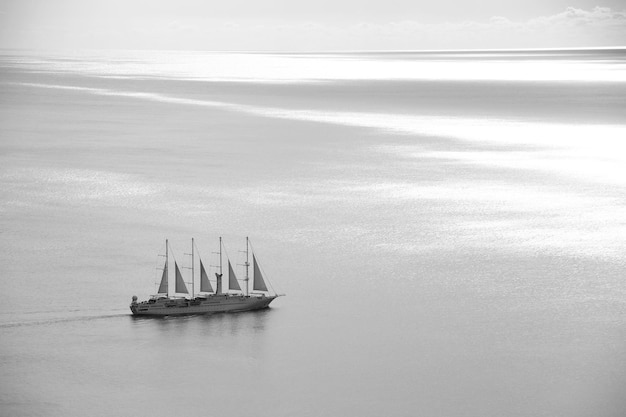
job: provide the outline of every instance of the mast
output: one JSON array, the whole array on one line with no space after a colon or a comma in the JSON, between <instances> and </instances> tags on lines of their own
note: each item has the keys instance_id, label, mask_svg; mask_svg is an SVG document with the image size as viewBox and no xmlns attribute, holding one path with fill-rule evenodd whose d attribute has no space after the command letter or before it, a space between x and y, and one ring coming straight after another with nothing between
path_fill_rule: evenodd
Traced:
<instances>
[{"instance_id":1,"label":"mast","mask_svg":"<svg viewBox=\"0 0 626 417\"><path fill-rule=\"evenodd\" d=\"M195 280L194 273L194 263L195 265L194 256L194 238L192 238L192 249L191 253L192 263L191 267L192 275L192 299L195 298L194 285Z\"/></svg>"},{"instance_id":2,"label":"mast","mask_svg":"<svg viewBox=\"0 0 626 417\"><path fill-rule=\"evenodd\" d=\"M168 245L168 240L166 237L166 256L165 254L166 259L165 263L166 271L166 277L167 279L169 274L168 263L168 249L169 243ZM167 280L168 284L166 293L166 297L169 297L169 279Z\"/></svg>"},{"instance_id":3,"label":"mast","mask_svg":"<svg viewBox=\"0 0 626 417\"><path fill-rule=\"evenodd\" d=\"M245 265L244 263L246 269L245 282L246 294L244 295L248 296L249 294L249 265L250 267L249 258L249 240L247 236L246 239L246 260Z\"/></svg>"},{"instance_id":4,"label":"mast","mask_svg":"<svg viewBox=\"0 0 626 417\"><path fill-rule=\"evenodd\" d=\"M194 290L195 281L194 264L195 266L194 247L195 247L194 238L192 238L191 241L192 246L191 251L191 253L186 253L184 254L191 257L191 267L185 267L183 266L184 269L190 269L191 271L191 285L192 289L191 298L195 298L195 288ZM188 281L187 284L189 283Z\"/></svg>"},{"instance_id":5,"label":"mast","mask_svg":"<svg viewBox=\"0 0 626 417\"><path fill-rule=\"evenodd\" d=\"M214 254L218 254L219 256L219 263L217 266L219 269L219 273L215 272L216 278L216 287L215 294L222 294L222 274L223 276L222 268L223 270L222 263L222 238L220 235L219 240L219 248L218 252L213 252ZM212 267L216 267L216 265L211 265Z\"/></svg>"}]
</instances>

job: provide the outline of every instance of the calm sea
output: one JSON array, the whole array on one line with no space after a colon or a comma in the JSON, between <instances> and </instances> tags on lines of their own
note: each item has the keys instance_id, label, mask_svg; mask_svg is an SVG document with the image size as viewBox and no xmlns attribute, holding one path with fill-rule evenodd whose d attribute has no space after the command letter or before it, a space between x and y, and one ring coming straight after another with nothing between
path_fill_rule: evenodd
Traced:
<instances>
[{"instance_id":1,"label":"calm sea","mask_svg":"<svg viewBox=\"0 0 626 417\"><path fill-rule=\"evenodd\" d=\"M399 416L624 416L626 399L626 50L597 50L437 53L270 54L120 51L57 54L0 52L0 415L5 416ZM192 236L206 265L215 265L219 236L223 237L232 264L241 264L248 235L267 276L281 296L266 311L159 319L133 319L128 308L133 294L144 300L155 291L166 237L179 264L188 267Z\"/></svg>"}]
</instances>

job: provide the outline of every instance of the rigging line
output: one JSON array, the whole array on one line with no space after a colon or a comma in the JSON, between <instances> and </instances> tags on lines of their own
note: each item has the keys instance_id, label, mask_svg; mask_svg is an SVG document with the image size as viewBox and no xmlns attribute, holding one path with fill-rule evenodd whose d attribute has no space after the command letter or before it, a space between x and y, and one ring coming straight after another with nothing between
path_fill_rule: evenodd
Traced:
<instances>
[{"instance_id":1,"label":"rigging line","mask_svg":"<svg viewBox=\"0 0 626 417\"><path fill-rule=\"evenodd\" d=\"M194 240L194 246L197 252L197 256L200 261L202 261L203 257L200 250L199 249L197 243L196 244ZM211 268L212 267L216 267L214 266L209 264L207 265L203 263L204 266L207 267ZM213 252L213 254L219 254L219 252ZM210 258L209 261L210 263Z\"/></svg>"},{"instance_id":2,"label":"rigging line","mask_svg":"<svg viewBox=\"0 0 626 417\"><path fill-rule=\"evenodd\" d=\"M157 254L155 261L154 275L154 279L155 293L158 292L157 281L158 283L158 270L160 269L159 266L159 260L160 256L158 255Z\"/></svg>"},{"instance_id":3,"label":"rigging line","mask_svg":"<svg viewBox=\"0 0 626 417\"><path fill-rule=\"evenodd\" d=\"M276 295L278 294L273 286L266 273L259 262L257 261L256 263L263 276L264 281L267 282L274 293ZM252 251L253 255L256 253L252 244L249 238L248 237L248 242ZM256 259L256 258L257 257L253 258Z\"/></svg>"},{"instance_id":4,"label":"rigging line","mask_svg":"<svg viewBox=\"0 0 626 417\"><path fill-rule=\"evenodd\" d=\"M228 252L224 243L222 239L222 245L227 261L230 262L230 258L228 254ZM232 267L232 262L231 265Z\"/></svg>"},{"instance_id":5,"label":"rigging line","mask_svg":"<svg viewBox=\"0 0 626 417\"><path fill-rule=\"evenodd\" d=\"M163 255L159 254L160 250L160 247L157 253L157 254L155 262L155 270L154 275L155 273L154 281L155 289L155 293L158 293L158 286L160 286L160 276L165 267L165 262L163 268L159 267L160 262L160 258L165 257L165 255ZM160 275L158 271L162 271ZM167 262L167 259L164 261Z\"/></svg>"},{"instance_id":6,"label":"rigging line","mask_svg":"<svg viewBox=\"0 0 626 417\"><path fill-rule=\"evenodd\" d=\"M168 242L170 249L171 249L169 255L170 256L172 257L175 263L175 267L174 265L175 270L176 270L177 262L177 261L174 255L174 250L172 244ZM174 273L175 275L175 281L176 279L176 271ZM174 294L177 294L176 290L175 292L174 290ZM184 283L184 278L183 281ZM184 269L184 266L183 267Z\"/></svg>"},{"instance_id":7,"label":"rigging line","mask_svg":"<svg viewBox=\"0 0 626 417\"><path fill-rule=\"evenodd\" d=\"M177 264L177 261L175 256L174 255L174 251L173 246L170 242L169 245L171 250L169 254L172 257L176 264Z\"/></svg>"},{"instance_id":8,"label":"rigging line","mask_svg":"<svg viewBox=\"0 0 626 417\"><path fill-rule=\"evenodd\" d=\"M222 241L222 247L225 253L227 261L229 262L232 269L232 263L230 263L230 257L229 258L228 252L224 243L223 238ZM239 281L243 281L244 280L238 278L235 280ZM229 272L229 281L230 279L230 270ZM241 290L243 294L243 290L240 289Z\"/></svg>"},{"instance_id":9,"label":"rigging line","mask_svg":"<svg viewBox=\"0 0 626 417\"><path fill-rule=\"evenodd\" d=\"M228 261L230 261L230 256L229 258L228 252L226 248L226 246L223 239L222 240L222 247L227 260Z\"/></svg>"},{"instance_id":10,"label":"rigging line","mask_svg":"<svg viewBox=\"0 0 626 417\"><path fill-rule=\"evenodd\" d=\"M196 242L194 240L194 245L195 249L197 252L197 256L200 262L202 262L202 255L198 247ZM204 265L204 263L201 264L205 267L205 273L206 271L206 267L208 266L209 268L214 268L215 266L209 264L209 265ZM207 278L211 283L212 279L210 278L212 274L210 269L209 270L210 274L207 274ZM215 281L217 284L217 278L216 276Z\"/></svg>"},{"instance_id":11,"label":"rigging line","mask_svg":"<svg viewBox=\"0 0 626 417\"><path fill-rule=\"evenodd\" d=\"M195 284L194 269L195 264L194 253L194 239L192 236L191 240L192 242L192 246L191 253L184 252L184 257L185 255L183 262L187 262L186 257L188 256L190 260L190 266L185 266L183 263L182 269L184 269L191 270L191 281L187 281L184 283L189 284L190 284L192 288L192 297L193 299L195 295L194 292L194 282ZM184 282L184 277L183 280Z\"/></svg>"}]
</instances>

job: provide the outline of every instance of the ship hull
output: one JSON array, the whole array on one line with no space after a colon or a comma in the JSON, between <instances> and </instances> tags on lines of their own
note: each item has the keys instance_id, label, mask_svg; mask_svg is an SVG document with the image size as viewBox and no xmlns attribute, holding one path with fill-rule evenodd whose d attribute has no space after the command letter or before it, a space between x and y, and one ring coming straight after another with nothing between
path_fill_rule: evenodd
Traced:
<instances>
[{"instance_id":1,"label":"ship hull","mask_svg":"<svg viewBox=\"0 0 626 417\"><path fill-rule=\"evenodd\" d=\"M158 316L162 317L167 316L192 315L247 311L266 308L277 296L251 296L229 295L224 294L222 295L213 295L191 299L183 299L161 298L154 300L144 301L139 303L133 302L130 306L133 315L142 316Z\"/></svg>"}]
</instances>

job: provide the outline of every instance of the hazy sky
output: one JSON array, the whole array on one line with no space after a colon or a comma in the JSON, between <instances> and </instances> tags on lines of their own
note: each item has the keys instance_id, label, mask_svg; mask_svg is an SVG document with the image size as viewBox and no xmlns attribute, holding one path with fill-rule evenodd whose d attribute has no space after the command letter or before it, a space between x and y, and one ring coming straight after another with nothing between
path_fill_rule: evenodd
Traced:
<instances>
[{"instance_id":1,"label":"hazy sky","mask_svg":"<svg viewBox=\"0 0 626 417\"><path fill-rule=\"evenodd\" d=\"M42 0L0 0L0 48L70 49L97 48L223 50L323 50L454 49L619 46L626 45L626 7L623 0L405 0L322 0L308 1L286 0Z\"/></svg>"}]
</instances>

